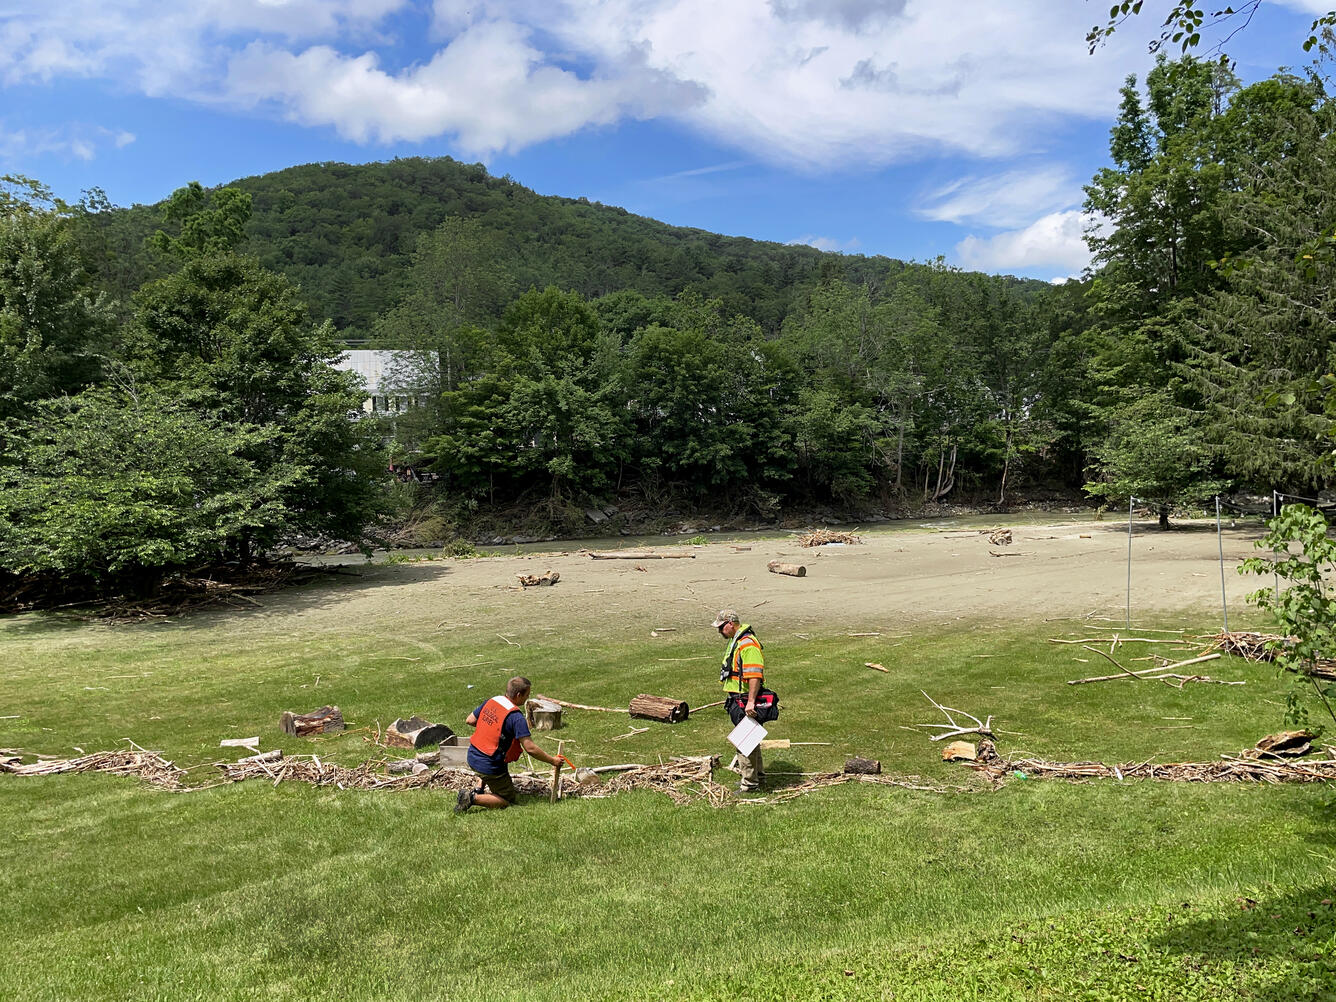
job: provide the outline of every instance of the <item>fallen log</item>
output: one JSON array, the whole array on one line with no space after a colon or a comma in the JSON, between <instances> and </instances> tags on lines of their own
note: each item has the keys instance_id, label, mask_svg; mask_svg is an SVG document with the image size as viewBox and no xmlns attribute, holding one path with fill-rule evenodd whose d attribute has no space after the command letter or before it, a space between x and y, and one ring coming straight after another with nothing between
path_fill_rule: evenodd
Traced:
<instances>
[{"instance_id":1,"label":"fallen log","mask_svg":"<svg viewBox=\"0 0 1336 1002\"><path fill-rule=\"evenodd\" d=\"M604 712L623 713L627 711L619 708L613 708L581 704L548 697L544 695L534 694L532 699L542 700L556 704L562 707L582 710Z\"/></svg>"},{"instance_id":2,"label":"fallen log","mask_svg":"<svg viewBox=\"0 0 1336 1002\"><path fill-rule=\"evenodd\" d=\"M612 552L595 552L591 551L589 555L591 559L602 560L646 560L669 559L695 559L696 555L694 552L677 553L634 553Z\"/></svg>"},{"instance_id":3,"label":"fallen log","mask_svg":"<svg viewBox=\"0 0 1336 1002\"><path fill-rule=\"evenodd\" d=\"M807 572L805 566L781 562L782 561L774 560L769 562L767 566L769 571L773 573L797 577L805 577Z\"/></svg>"},{"instance_id":4,"label":"fallen log","mask_svg":"<svg viewBox=\"0 0 1336 1002\"><path fill-rule=\"evenodd\" d=\"M549 700L537 698L530 698L526 704L526 714L531 730L538 731L544 731L560 729L562 725L562 707L555 702Z\"/></svg>"},{"instance_id":5,"label":"fallen log","mask_svg":"<svg viewBox=\"0 0 1336 1002\"><path fill-rule=\"evenodd\" d=\"M419 748L427 745L454 744L457 740L453 731L446 725L432 723L414 714L409 719L398 718L387 729L384 735L384 740L387 746L405 748Z\"/></svg>"},{"instance_id":6,"label":"fallen log","mask_svg":"<svg viewBox=\"0 0 1336 1002\"><path fill-rule=\"evenodd\" d=\"M294 736L303 737L321 733L333 733L345 730L345 722L339 707L326 705L315 711L303 714L299 714L292 711L284 711L280 717L280 727L284 732Z\"/></svg>"},{"instance_id":7,"label":"fallen log","mask_svg":"<svg viewBox=\"0 0 1336 1002\"><path fill-rule=\"evenodd\" d=\"M663 697L646 694L639 694L630 701L629 710L631 718L648 719L671 723L681 722L687 720L690 712L687 702L667 697Z\"/></svg>"},{"instance_id":8,"label":"fallen log","mask_svg":"<svg viewBox=\"0 0 1336 1002\"><path fill-rule=\"evenodd\" d=\"M844 763L843 772L849 774L876 775L881 773L882 767L880 761L858 757L851 757Z\"/></svg>"},{"instance_id":9,"label":"fallen log","mask_svg":"<svg viewBox=\"0 0 1336 1002\"><path fill-rule=\"evenodd\" d=\"M238 764L263 763L268 763L282 760L283 756L283 752L280 748L269 751L242 758L238 760Z\"/></svg>"}]
</instances>

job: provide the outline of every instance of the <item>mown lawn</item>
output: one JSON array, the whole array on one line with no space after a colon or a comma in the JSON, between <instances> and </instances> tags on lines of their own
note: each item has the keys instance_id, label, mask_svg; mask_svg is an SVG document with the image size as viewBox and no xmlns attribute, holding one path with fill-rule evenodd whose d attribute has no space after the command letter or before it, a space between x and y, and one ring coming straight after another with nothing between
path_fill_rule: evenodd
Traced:
<instances>
[{"instance_id":1,"label":"mown lawn","mask_svg":"<svg viewBox=\"0 0 1336 1002\"><path fill-rule=\"evenodd\" d=\"M1001 790L943 794L847 784L780 804L678 807L650 793L458 817L438 792L354 792L252 783L172 795L110 776L0 778L0 999L512 998L927 999L1336 999L1336 853L1330 791L1316 787L1012 781ZM210 778L220 738L261 734L266 745L350 764L381 754L363 729L415 711L453 725L516 670L532 676L538 691L576 702L618 706L640 691L677 696L696 705L716 698L715 642L707 635L654 640L594 632L523 637L516 648L492 634L409 629L395 638L305 631L299 618L214 614L160 626L111 629L33 616L0 623L0 746L61 755L112 748L128 737ZM1064 759L1191 761L1236 751L1278 726L1287 682L1268 669L1227 659L1204 666L1213 677L1247 679L1245 687L1117 682L1071 687L1064 680L1106 672L1098 655L1045 642L1049 636L1107 634L1063 624L972 627L902 637L798 636L774 624L762 637L785 711L774 736L832 743L770 753L769 772L834 769L851 753L881 758L887 770L941 785L979 785L908 725L937 719L920 692L995 720L1003 751ZM580 765L722 751L726 722L718 710L614 742L630 725L621 715L567 712L567 752ZM284 738L276 727L279 711L340 704L352 730L313 742Z\"/></svg>"}]
</instances>

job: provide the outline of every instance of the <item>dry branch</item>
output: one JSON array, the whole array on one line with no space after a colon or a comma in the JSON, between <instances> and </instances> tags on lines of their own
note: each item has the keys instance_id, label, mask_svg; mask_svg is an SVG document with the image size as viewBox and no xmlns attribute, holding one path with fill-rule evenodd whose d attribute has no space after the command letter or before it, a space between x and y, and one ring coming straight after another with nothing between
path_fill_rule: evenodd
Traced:
<instances>
[{"instance_id":1,"label":"dry branch","mask_svg":"<svg viewBox=\"0 0 1336 1002\"><path fill-rule=\"evenodd\" d=\"M588 553L591 559L602 560L647 560L670 559L695 559L696 555L694 552L675 553L634 553L612 552L592 552Z\"/></svg>"},{"instance_id":2,"label":"dry branch","mask_svg":"<svg viewBox=\"0 0 1336 1002\"><path fill-rule=\"evenodd\" d=\"M973 715L961 710L941 705L921 690L926 699L946 716L949 724L914 724L919 728L927 728L942 729L943 733L932 736L929 740L936 741L951 737L974 733L987 737L992 737L991 723L994 716L989 715L986 721L981 721ZM953 714L958 714L973 721L974 726L966 726L954 718Z\"/></svg>"},{"instance_id":3,"label":"dry branch","mask_svg":"<svg viewBox=\"0 0 1336 1002\"><path fill-rule=\"evenodd\" d=\"M595 706L570 702L539 694L533 694L532 699L542 700L556 704L561 707L591 711L619 713L626 713L626 709Z\"/></svg>"}]
</instances>

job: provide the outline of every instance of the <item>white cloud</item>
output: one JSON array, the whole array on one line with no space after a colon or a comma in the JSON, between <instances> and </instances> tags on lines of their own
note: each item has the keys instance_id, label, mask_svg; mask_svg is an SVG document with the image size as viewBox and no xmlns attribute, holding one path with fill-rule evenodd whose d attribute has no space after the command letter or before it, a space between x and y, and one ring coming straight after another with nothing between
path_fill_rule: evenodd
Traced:
<instances>
[{"instance_id":1,"label":"white cloud","mask_svg":"<svg viewBox=\"0 0 1336 1002\"><path fill-rule=\"evenodd\" d=\"M463 151L481 155L514 150L593 125L611 124L624 117L649 117L700 98L700 89L674 82L644 68L628 67L620 78L584 78L544 62L544 54L529 43L526 30L505 21L472 25L426 63L395 75L382 70L374 52L348 57L327 46L314 47L296 55L263 43L252 44L230 62L227 91L243 103L277 102L291 117L306 124L331 125L346 137L358 142L416 140L452 133Z\"/></svg>"},{"instance_id":2,"label":"white cloud","mask_svg":"<svg viewBox=\"0 0 1336 1002\"><path fill-rule=\"evenodd\" d=\"M1089 265L1091 257L1082 234L1092 224L1092 220L1079 211L1072 210L1047 214L1026 227L983 238L971 234L954 246L960 263L965 269L995 272L1033 271L1046 268L1072 275L1078 274Z\"/></svg>"},{"instance_id":3,"label":"white cloud","mask_svg":"<svg viewBox=\"0 0 1336 1002\"><path fill-rule=\"evenodd\" d=\"M1070 208L1082 200L1081 187L1073 180L1071 171L1057 164L1009 171L995 176L961 178L924 195L924 203L915 212L926 219L962 224L972 223L998 227L1018 228L1042 214Z\"/></svg>"},{"instance_id":4,"label":"white cloud","mask_svg":"<svg viewBox=\"0 0 1336 1002\"><path fill-rule=\"evenodd\" d=\"M100 148L108 144L120 149L136 141L134 134L124 131L115 131L99 126L89 126L77 123L36 129L10 129L0 122L0 163L42 156L51 156L89 161L95 159Z\"/></svg>"},{"instance_id":5,"label":"white cloud","mask_svg":"<svg viewBox=\"0 0 1336 1002\"><path fill-rule=\"evenodd\" d=\"M855 253L862 244L857 237L842 241L837 238L813 235L806 235L787 241L787 245L807 245L826 252Z\"/></svg>"},{"instance_id":6,"label":"white cloud","mask_svg":"<svg viewBox=\"0 0 1336 1002\"><path fill-rule=\"evenodd\" d=\"M1093 58L1081 44L1092 15L1069 0L730 0L548 0L435 0L430 10L436 49L404 68L405 50L388 39L411 0L208 0L171 6L148 0L9 0L0 18L0 81L32 81L101 76L149 95L183 97L213 105L274 108L287 117L367 142L454 135L467 153L508 150L628 118L666 115L756 159L815 170L874 167L915 158L926 151L998 158L1029 149L1038 131L1063 118L1109 115L1124 73L1146 64L1142 40L1121 32Z\"/></svg>"}]
</instances>

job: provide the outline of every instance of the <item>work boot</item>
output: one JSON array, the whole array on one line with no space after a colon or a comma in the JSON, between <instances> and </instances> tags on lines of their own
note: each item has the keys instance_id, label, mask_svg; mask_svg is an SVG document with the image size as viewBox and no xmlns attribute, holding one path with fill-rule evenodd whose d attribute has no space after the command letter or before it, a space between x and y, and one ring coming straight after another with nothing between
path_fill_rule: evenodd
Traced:
<instances>
[{"instance_id":1,"label":"work boot","mask_svg":"<svg viewBox=\"0 0 1336 1002\"><path fill-rule=\"evenodd\" d=\"M456 804L454 808L454 813L463 813L473 806L474 802L475 792L470 788L464 788L459 791Z\"/></svg>"}]
</instances>

